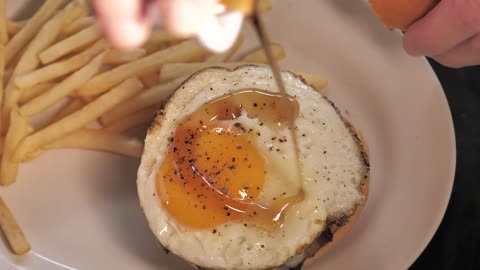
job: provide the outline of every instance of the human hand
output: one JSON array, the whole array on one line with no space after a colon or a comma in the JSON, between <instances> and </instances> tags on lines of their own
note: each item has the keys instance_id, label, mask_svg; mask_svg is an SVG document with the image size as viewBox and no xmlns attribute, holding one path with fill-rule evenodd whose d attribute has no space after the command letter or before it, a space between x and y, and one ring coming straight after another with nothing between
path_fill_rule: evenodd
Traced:
<instances>
[{"instance_id":1,"label":"human hand","mask_svg":"<svg viewBox=\"0 0 480 270\"><path fill-rule=\"evenodd\" d=\"M457 68L465 66L480 65L480 0L442 0L433 10L424 17L409 27L405 33L404 40L404 48L410 54L416 56L422 55L429 56L446 66Z\"/></svg>"},{"instance_id":2,"label":"human hand","mask_svg":"<svg viewBox=\"0 0 480 270\"><path fill-rule=\"evenodd\" d=\"M215 0L117 0L113 1L109 0L91 0L97 17L103 31L107 39L116 47L124 49L130 49L139 46L147 39L153 23L157 20L161 20L161 25L171 32L177 35L186 37L198 32L204 21L208 19L214 9L214 5L218 2Z\"/></svg>"}]
</instances>

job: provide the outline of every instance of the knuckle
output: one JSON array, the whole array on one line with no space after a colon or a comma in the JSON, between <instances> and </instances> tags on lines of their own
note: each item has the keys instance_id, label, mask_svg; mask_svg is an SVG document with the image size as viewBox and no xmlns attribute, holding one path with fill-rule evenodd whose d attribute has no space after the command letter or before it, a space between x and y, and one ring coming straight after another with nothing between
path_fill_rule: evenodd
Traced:
<instances>
[{"instance_id":1,"label":"knuckle","mask_svg":"<svg viewBox=\"0 0 480 270\"><path fill-rule=\"evenodd\" d=\"M477 35L471 39L470 44L471 42L472 52L473 50L476 54L480 54L480 35Z\"/></svg>"}]
</instances>

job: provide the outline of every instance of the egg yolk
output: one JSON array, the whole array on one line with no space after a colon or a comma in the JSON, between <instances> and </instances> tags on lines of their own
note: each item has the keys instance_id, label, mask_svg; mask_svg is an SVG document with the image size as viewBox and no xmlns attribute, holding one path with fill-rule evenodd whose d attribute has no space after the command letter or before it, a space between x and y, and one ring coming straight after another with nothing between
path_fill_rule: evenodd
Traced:
<instances>
[{"instance_id":1,"label":"egg yolk","mask_svg":"<svg viewBox=\"0 0 480 270\"><path fill-rule=\"evenodd\" d=\"M205 105L181 122L170 139L167 153L157 173L157 193L163 206L173 218L180 223L189 227L201 229L210 228L234 220L241 220L246 223L265 224L270 227L278 222L287 206L299 198L289 198L277 201L268 206L256 204L257 199L261 194L265 183L266 163L264 158L256 148L253 139L246 135L245 129L240 125L235 124L227 125L224 120L234 119L242 113L242 109L248 108L249 114L261 118L264 114L260 111L266 111L273 114L277 109L281 97L256 91L244 91L215 101ZM281 120L277 117L270 117L272 124L278 126ZM292 103L296 106L298 112L298 104Z\"/></svg>"},{"instance_id":2,"label":"egg yolk","mask_svg":"<svg viewBox=\"0 0 480 270\"><path fill-rule=\"evenodd\" d=\"M245 138L233 130L215 126L208 126L202 129L186 126L180 126L176 132L171 151L162 165L159 171L163 188L160 192L163 205L177 221L195 228L207 228L224 223L230 220L236 219L247 213L251 202L255 200L263 188L265 175L265 167L263 158Z\"/></svg>"}]
</instances>

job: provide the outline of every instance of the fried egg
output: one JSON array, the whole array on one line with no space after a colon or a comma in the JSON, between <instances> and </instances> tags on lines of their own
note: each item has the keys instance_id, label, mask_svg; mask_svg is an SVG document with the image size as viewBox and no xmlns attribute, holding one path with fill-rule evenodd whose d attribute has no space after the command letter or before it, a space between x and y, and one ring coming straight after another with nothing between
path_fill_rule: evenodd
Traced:
<instances>
[{"instance_id":1,"label":"fried egg","mask_svg":"<svg viewBox=\"0 0 480 270\"><path fill-rule=\"evenodd\" d=\"M269 67L241 66L233 71L221 68L210 68L194 74L182 84L155 119L146 137L144 151L138 172L137 185L141 205L153 234L164 247L192 264L209 269L269 269L281 266L297 256L325 230L328 221L350 216L365 198L360 189L368 171L362 148L353 130L342 118L331 102L297 76L286 71L282 75L289 97L280 95ZM296 153L288 127L285 123L287 106L295 113L295 131L299 146L301 179L297 178Z\"/></svg>"}]
</instances>

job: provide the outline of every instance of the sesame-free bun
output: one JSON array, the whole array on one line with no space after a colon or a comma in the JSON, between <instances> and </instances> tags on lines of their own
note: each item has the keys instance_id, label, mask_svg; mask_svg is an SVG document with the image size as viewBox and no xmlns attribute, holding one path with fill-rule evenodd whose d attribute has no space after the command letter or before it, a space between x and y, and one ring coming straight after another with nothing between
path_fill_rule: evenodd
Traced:
<instances>
[{"instance_id":1,"label":"sesame-free bun","mask_svg":"<svg viewBox=\"0 0 480 270\"><path fill-rule=\"evenodd\" d=\"M374 11L377 15L383 22L387 28L392 29L396 29L405 30L413 23L417 20L424 16L429 11L440 1L438 0L369 0L369 2Z\"/></svg>"}]
</instances>

